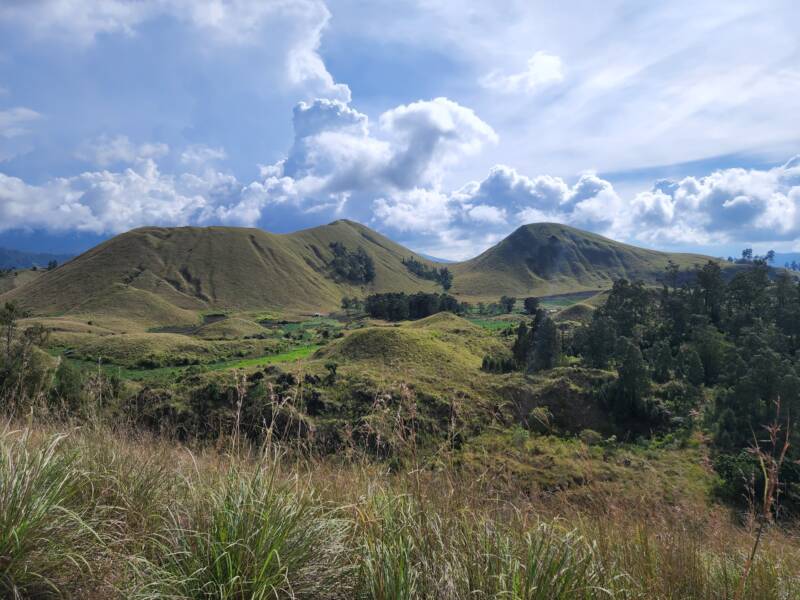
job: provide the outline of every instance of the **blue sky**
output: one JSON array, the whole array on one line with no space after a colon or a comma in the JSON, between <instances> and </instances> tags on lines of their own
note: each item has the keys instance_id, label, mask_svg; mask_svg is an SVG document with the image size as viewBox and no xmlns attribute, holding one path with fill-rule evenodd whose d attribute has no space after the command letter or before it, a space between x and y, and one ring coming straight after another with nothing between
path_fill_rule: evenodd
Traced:
<instances>
[{"instance_id":1,"label":"blue sky","mask_svg":"<svg viewBox=\"0 0 800 600\"><path fill-rule=\"evenodd\" d=\"M0 6L0 246L78 252L114 234L142 225L241 225L281 232L353 217L422 252L455 259L473 256L526 222L559 221L643 246L727 255L752 244L757 250L800 250L800 86L800 5L793 1L531 2L296 0L5 0Z\"/></svg>"}]
</instances>

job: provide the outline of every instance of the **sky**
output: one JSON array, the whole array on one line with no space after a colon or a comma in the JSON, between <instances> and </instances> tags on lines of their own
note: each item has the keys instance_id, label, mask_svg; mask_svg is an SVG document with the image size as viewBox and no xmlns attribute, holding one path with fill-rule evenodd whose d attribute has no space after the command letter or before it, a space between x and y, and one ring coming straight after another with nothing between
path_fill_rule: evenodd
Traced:
<instances>
[{"instance_id":1,"label":"sky","mask_svg":"<svg viewBox=\"0 0 800 600\"><path fill-rule=\"evenodd\" d=\"M39 251L80 252L111 236L139 226L232 225L287 232L344 218L355 219L418 251L450 260L473 257L526 222L557 221L641 246L728 256L750 246L757 250L800 251L800 4L795 0L550 1L388 0L1 0L0 5L0 246Z\"/></svg>"}]
</instances>

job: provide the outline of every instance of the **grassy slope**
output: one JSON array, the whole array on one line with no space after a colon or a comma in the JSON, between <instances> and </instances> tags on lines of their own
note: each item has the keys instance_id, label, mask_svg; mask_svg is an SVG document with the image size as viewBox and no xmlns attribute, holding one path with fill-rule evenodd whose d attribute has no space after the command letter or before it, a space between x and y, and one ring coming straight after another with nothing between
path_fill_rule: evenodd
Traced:
<instances>
[{"instance_id":1,"label":"grassy slope","mask_svg":"<svg viewBox=\"0 0 800 600\"><path fill-rule=\"evenodd\" d=\"M669 259L686 269L698 263L703 264L709 257L691 254L666 253L629 246L597 235L560 224L542 223L522 226L504 240L472 260L452 265L455 276L453 289L456 293L478 298L496 298L502 293L519 296L532 295L540 296L576 291L598 290L609 287L614 279L623 277L654 282L662 275Z\"/></svg>"},{"instance_id":2,"label":"grassy slope","mask_svg":"<svg viewBox=\"0 0 800 600\"><path fill-rule=\"evenodd\" d=\"M22 270L0 276L0 295L17 288L21 287L30 282L35 280L45 272L41 270L34 271L30 270Z\"/></svg>"}]
</instances>

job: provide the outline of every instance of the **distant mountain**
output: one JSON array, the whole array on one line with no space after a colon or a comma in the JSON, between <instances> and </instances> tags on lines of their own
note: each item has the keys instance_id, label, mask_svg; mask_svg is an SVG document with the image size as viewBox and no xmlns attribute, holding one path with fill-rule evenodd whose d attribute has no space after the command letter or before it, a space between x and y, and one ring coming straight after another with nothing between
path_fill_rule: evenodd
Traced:
<instances>
[{"instance_id":1,"label":"distant mountain","mask_svg":"<svg viewBox=\"0 0 800 600\"><path fill-rule=\"evenodd\" d=\"M417 253L422 257L434 262L445 264L453 264L457 262L452 260L436 257L423 253Z\"/></svg>"},{"instance_id":2,"label":"distant mountain","mask_svg":"<svg viewBox=\"0 0 800 600\"><path fill-rule=\"evenodd\" d=\"M0 248L0 269L7 269L11 268L20 269L27 269L34 266L39 267L46 267L53 259L60 264L67 261L73 257L70 255L66 255L43 253L35 253L3 248Z\"/></svg>"},{"instance_id":3,"label":"distant mountain","mask_svg":"<svg viewBox=\"0 0 800 600\"><path fill-rule=\"evenodd\" d=\"M454 274L453 292L476 297L498 297L503 293L517 296L557 294L568 292L604 289L610 287L615 279L624 278L654 283L662 281L667 264L671 260L685 270L713 259L699 254L669 253L645 249L617 242L593 233L554 223L538 223L522 226L496 245L477 257L450 267Z\"/></svg>"},{"instance_id":4,"label":"distant mountain","mask_svg":"<svg viewBox=\"0 0 800 600\"><path fill-rule=\"evenodd\" d=\"M783 267L788 264L790 265L794 262L800 263L800 252L796 253L776 253L774 260L771 264L776 267Z\"/></svg>"},{"instance_id":5,"label":"distant mountain","mask_svg":"<svg viewBox=\"0 0 800 600\"><path fill-rule=\"evenodd\" d=\"M56 269L9 290L1 299L17 299L35 313L111 317L131 323L154 325L196 321L200 312L225 309L235 310L328 311L339 307L342 296L364 296L377 292L441 291L435 282L415 276L402 261L410 256L432 267L434 263L357 222L344 220L289 234L273 234L257 229L221 227L141 228L114 237ZM634 247L563 225L545 223L522 226L504 240L471 261L447 264L454 275L453 293L468 301L495 300L505 294L519 297L607 289L620 276L658 284L670 259L685 269L710 259L703 255L666 253ZM333 266L335 246L371 258L375 276L367 282L353 282L342 277Z\"/></svg>"}]
</instances>

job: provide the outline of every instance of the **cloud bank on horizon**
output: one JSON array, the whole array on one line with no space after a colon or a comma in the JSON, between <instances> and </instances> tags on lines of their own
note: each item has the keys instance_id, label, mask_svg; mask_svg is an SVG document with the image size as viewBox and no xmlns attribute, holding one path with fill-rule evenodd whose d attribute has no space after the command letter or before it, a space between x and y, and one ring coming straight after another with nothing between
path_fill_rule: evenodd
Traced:
<instances>
[{"instance_id":1,"label":"cloud bank on horizon","mask_svg":"<svg viewBox=\"0 0 800 600\"><path fill-rule=\"evenodd\" d=\"M144 225L228 224L289 230L345 217L362 221L421 251L447 258L470 257L526 222L557 221L650 247L692 248L723 255L730 246L755 245L800 250L800 155L800 69L800 44L792 25L800 13L795 3L778 1L756 8L745 2L673 3L666 7L616 0L598 14L592 3L576 0L570 8L510 1L496 5L412 1L363 5L351 1L286 0L109 0L100 4L62 0L10 1L0 6L0 178L0 239L19 231L35 231L44 245L62 235L106 236ZM591 11L593 18L576 22L575 16Z\"/></svg>"}]
</instances>

